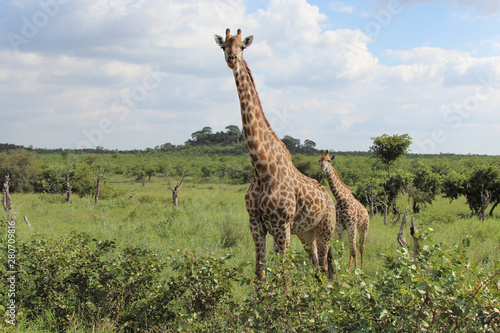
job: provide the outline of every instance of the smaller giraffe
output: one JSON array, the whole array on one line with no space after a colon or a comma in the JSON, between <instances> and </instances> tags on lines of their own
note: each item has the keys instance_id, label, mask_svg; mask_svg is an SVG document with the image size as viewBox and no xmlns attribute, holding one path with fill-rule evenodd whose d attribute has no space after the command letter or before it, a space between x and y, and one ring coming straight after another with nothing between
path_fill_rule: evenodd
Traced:
<instances>
[{"instance_id":1,"label":"smaller giraffe","mask_svg":"<svg viewBox=\"0 0 500 333\"><path fill-rule=\"evenodd\" d=\"M348 186L341 181L335 169L330 162L334 160L336 156L334 154L331 159L328 151L325 152L321 151L321 157L319 161L321 166L321 170L326 173L327 179L331 190L336 200L336 219L337 221L335 230L343 246L343 231L347 230L350 249L350 255L349 266L354 258L354 265L357 269L357 258L356 235L359 231L359 248L361 264L361 269L363 266L365 243L369 227L369 217L368 212L364 205L359 202L353 195Z\"/></svg>"}]
</instances>

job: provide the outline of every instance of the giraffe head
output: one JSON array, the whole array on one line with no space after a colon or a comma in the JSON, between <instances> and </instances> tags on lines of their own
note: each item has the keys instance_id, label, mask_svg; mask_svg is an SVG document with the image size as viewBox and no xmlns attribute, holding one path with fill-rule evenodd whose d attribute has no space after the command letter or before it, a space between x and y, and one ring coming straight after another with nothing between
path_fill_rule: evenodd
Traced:
<instances>
[{"instance_id":1,"label":"giraffe head","mask_svg":"<svg viewBox=\"0 0 500 333\"><path fill-rule=\"evenodd\" d=\"M238 28L237 35L231 36L230 33L230 29L226 29L226 36L225 41L220 35L214 35L215 40L217 45L224 51L225 59L229 67L233 70L237 68L242 58L242 53L245 48L251 45L253 40L253 36L249 36L242 40L241 33L241 29Z\"/></svg>"},{"instance_id":2,"label":"giraffe head","mask_svg":"<svg viewBox=\"0 0 500 333\"><path fill-rule=\"evenodd\" d=\"M325 151L321 150L321 157L319 160L321 168L321 170L325 173L327 164L334 160L336 157L336 155L334 155L331 157L330 158L328 150Z\"/></svg>"}]
</instances>

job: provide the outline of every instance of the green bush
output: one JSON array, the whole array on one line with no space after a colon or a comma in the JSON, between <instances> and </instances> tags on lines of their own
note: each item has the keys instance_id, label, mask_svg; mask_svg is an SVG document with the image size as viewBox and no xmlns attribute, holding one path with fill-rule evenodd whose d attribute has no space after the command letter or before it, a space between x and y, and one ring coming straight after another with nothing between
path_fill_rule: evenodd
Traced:
<instances>
[{"instance_id":1,"label":"green bush","mask_svg":"<svg viewBox=\"0 0 500 333\"><path fill-rule=\"evenodd\" d=\"M116 324L121 330L133 331L174 326L176 320L195 315L203 317L211 313L216 306L230 291L231 283L239 269L230 267L225 263L229 258L197 258L193 255L183 255L176 253L168 260L173 271L169 277L164 276L165 263L161 262L155 254L144 249L128 247L116 252L115 242L108 240L100 241L82 233L73 233L68 237L54 240L38 234L30 242L19 245L18 262L18 291L17 300L18 308L22 309L28 322L43 322L45 327L53 331L60 331L66 329L76 321L89 328L101 319L108 319ZM6 304L6 293L0 293L1 304ZM3 278L0 284L2 291L7 289ZM5 273L4 266L1 273Z\"/></svg>"},{"instance_id":2,"label":"green bush","mask_svg":"<svg viewBox=\"0 0 500 333\"><path fill-rule=\"evenodd\" d=\"M385 253L385 269L369 278L359 269L347 272L340 268L340 261L334 261L337 272L333 281L328 281L323 273L311 265L304 251L289 251L287 257L270 254L265 264L267 276L260 281L246 275L243 265L235 268L230 264L231 256L216 258L212 256L200 257L175 251L163 261L155 254L145 249L129 247L118 249L112 240L101 241L80 233L54 240L38 234L28 242L19 246L18 261L18 305L24 314L18 316L19 327L29 327L30 323L49 331L61 331L78 327L89 330L101 323L114 326L118 331L145 332L185 331L194 332L218 331L301 332L497 332L500 324L500 272L498 259L491 260L488 266L473 267L464 253L472 238L465 239L462 244L449 248L430 242L430 230L420 236L421 250L417 257L405 250ZM4 278L0 282L0 304L6 304L6 282ZM335 242L333 258L339 258L340 245ZM240 295L232 293L236 283L240 284ZM2 275L6 273L6 265L0 269ZM0 307L0 312L5 312L5 307Z\"/></svg>"}]
</instances>

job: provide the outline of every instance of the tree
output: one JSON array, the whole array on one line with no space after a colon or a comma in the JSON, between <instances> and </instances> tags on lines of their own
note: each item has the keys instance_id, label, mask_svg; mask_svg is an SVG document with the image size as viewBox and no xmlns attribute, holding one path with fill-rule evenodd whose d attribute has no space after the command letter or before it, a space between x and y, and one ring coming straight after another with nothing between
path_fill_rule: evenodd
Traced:
<instances>
[{"instance_id":1,"label":"tree","mask_svg":"<svg viewBox=\"0 0 500 333\"><path fill-rule=\"evenodd\" d=\"M204 127L202 130L192 133L191 138L193 139L188 140L186 143L193 145L201 145L208 144L209 142L209 138L212 134L212 128L210 127Z\"/></svg>"},{"instance_id":2,"label":"tree","mask_svg":"<svg viewBox=\"0 0 500 333\"><path fill-rule=\"evenodd\" d=\"M356 190L353 194L356 198L359 201L366 206L369 206L370 214L370 218L373 218L376 209L382 197L384 197L384 177L376 173L374 173L365 179L364 179L357 185Z\"/></svg>"},{"instance_id":3,"label":"tree","mask_svg":"<svg viewBox=\"0 0 500 333\"><path fill-rule=\"evenodd\" d=\"M294 153L296 150L300 148L300 139L297 139L292 137L288 135L285 135L281 140L285 145L287 149L288 149L290 153Z\"/></svg>"},{"instance_id":4,"label":"tree","mask_svg":"<svg viewBox=\"0 0 500 333\"><path fill-rule=\"evenodd\" d=\"M374 157L378 158L382 163L386 165L389 178L390 176L390 168L391 164L395 162L398 158L407 153L408 149L411 144L411 137L407 134L388 136L386 133L381 136L373 138L373 144L370 148L370 151L374 153Z\"/></svg>"},{"instance_id":5,"label":"tree","mask_svg":"<svg viewBox=\"0 0 500 333\"><path fill-rule=\"evenodd\" d=\"M10 180L9 187L11 192L32 192L41 178L41 164L35 153L24 149L19 149L15 150L0 153L0 176L9 173L11 181Z\"/></svg>"},{"instance_id":6,"label":"tree","mask_svg":"<svg viewBox=\"0 0 500 333\"><path fill-rule=\"evenodd\" d=\"M448 198L452 201L460 196L465 196L470 209L474 214L485 215L485 211L489 204L493 204L488 214L492 216L494 210L500 201L500 167L497 165L477 165L468 175L454 171L450 172L447 176L444 177L442 189L444 197Z\"/></svg>"},{"instance_id":7,"label":"tree","mask_svg":"<svg viewBox=\"0 0 500 333\"><path fill-rule=\"evenodd\" d=\"M443 177L442 188L442 193L444 197L450 199L450 202L456 199L460 196L465 194L466 176L452 169L448 174Z\"/></svg>"},{"instance_id":8,"label":"tree","mask_svg":"<svg viewBox=\"0 0 500 333\"><path fill-rule=\"evenodd\" d=\"M234 125L230 125L225 128L227 130L226 135L226 139L228 144L232 144L244 142L244 136L238 126Z\"/></svg>"},{"instance_id":9,"label":"tree","mask_svg":"<svg viewBox=\"0 0 500 333\"><path fill-rule=\"evenodd\" d=\"M314 141L307 139L304 142L304 148L311 149L315 149L316 145L316 143Z\"/></svg>"},{"instance_id":10,"label":"tree","mask_svg":"<svg viewBox=\"0 0 500 333\"><path fill-rule=\"evenodd\" d=\"M397 216L393 223L394 225L398 222L400 217L400 213L399 209L396 204L396 200L399 194L401 194L407 187L409 183L409 174L400 174L389 177L383 185L383 194L384 192L383 200L380 201L384 208L384 224L387 224L387 217L388 209L392 208L394 212Z\"/></svg>"},{"instance_id":11,"label":"tree","mask_svg":"<svg viewBox=\"0 0 500 333\"><path fill-rule=\"evenodd\" d=\"M174 189L171 188L170 183L168 186L169 188L172 192L173 199L173 203L174 207L178 208L178 191L182 185L182 184L184 180L184 175L183 177L179 183L174 187Z\"/></svg>"},{"instance_id":12,"label":"tree","mask_svg":"<svg viewBox=\"0 0 500 333\"><path fill-rule=\"evenodd\" d=\"M489 213L491 217L494 209L500 201L500 167L497 165L481 165L474 168L472 172L466 180L465 191L464 195L465 195L468 204L472 212L479 214L486 209L487 205L484 208L485 202L494 204Z\"/></svg>"},{"instance_id":13,"label":"tree","mask_svg":"<svg viewBox=\"0 0 500 333\"><path fill-rule=\"evenodd\" d=\"M438 175L432 172L430 168L422 163L419 163L414 173L410 183L406 190L409 196L413 201L413 205L412 209L414 213L419 213L421 205L431 204L435 199L436 195L439 191L440 181Z\"/></svg>"}]
</instances>

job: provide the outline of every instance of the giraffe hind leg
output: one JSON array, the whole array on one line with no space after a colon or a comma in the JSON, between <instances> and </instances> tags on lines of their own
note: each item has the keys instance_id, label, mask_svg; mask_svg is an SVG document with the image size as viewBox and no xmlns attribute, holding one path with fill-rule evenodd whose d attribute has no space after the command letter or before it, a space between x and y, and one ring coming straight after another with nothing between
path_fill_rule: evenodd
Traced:
<instances>
[{"instance_id":1,"label":"giraffe hind leg","mask_svg":"<svg viewBox=\"0 0 500 333\"><path fill-rule=\"evenodd\" d=\"M353 228L349 230L348 234L350 251L350 257L349 264L352 268L352 262L354 259L354 267L357 268L357 257L356 238L356 229L354 226Z\"/></svg>"},{"instance_id":2,"label":"giraffe hind leg","mask_svg":"<svg viewBox=\"0 0 500 333\"><path fill-rule=\"evenodd\" d=\"M368 229L369 228L364 228L359 230L359 243L360 261L361 267L363 270L364 266L364 262L365 242L367 237Z\"/></svg>"},{"instance_id":3,"label":"giraffe hind leg","mask_svg":"<svg viewBox=\"0 0 500 333\"><path fill-rule=\"evenodd\" d=\"M307 254L308 254L312 264L315 267L319 265L318 261L317 246L314 234L314 231L308 231L297 235L299 239L302 243Z\"/></svg>"}]
</instances>

